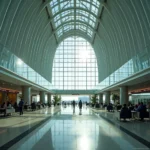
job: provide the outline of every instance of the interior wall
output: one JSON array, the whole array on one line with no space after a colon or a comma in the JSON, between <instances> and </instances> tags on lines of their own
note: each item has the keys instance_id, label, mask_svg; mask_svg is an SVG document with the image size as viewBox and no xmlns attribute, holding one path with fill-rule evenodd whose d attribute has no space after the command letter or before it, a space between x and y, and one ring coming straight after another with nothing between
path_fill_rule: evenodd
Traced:
<instances>
[{"instance_id":1,"label":"interior wall","mask_svg":"<svg viewBox=\"0 0 150 150\"><path fill-rule=\"evenodd\" d=\"M13 104L17 101L17 93L13 93L5 91L0 91L0 105L2 105L4 101L5 102L10 101L12 105Z\"/></svg>"},{"instance_id":2,"label":"interior wall","mask_svg":"<svg viewBox=\"0 0 150 150\"><path fill-rule=\"evenodd\" d=\"M11 57L6 55L4 57L3 52L6 51L10 51L14 54L21 59L32 68L44 77L49 81L51 81L51 77L53 58L55 52L56 46L56 40L52 31L50 24L50 20L48 17L45 7L45 5L42 0L1 0L0 3L0 56L3 55L1 60L0 61L8 61L8 64L12 64L11 60L7 57Z\"/></svg>"},{"instance_id":3,"label":"interior wall","mask_svg":"<svg viewBox=\"0 0 150 150\"><path fill-rule=\"evenodd\" d=\"M102 81L104 79L120 67L129 60L134 57L137 56L139 57L138 62L140 64L144 63L146 60L150 65L150 43L150 11L149 7L150 5L150 1L148 0L107 0L107 2L104 6L104 10L101 19L97 35L94 44L94 48L97 56L99 69L99 81Z\"/></svg>"},{"instance_id":4,"label":"interior wall","mask_svg":"<svg viewBox=\"0 0 150 150\"><path fill-rule=\"evenodd\" d=\"M145 62L145 60L150 58L150 45L149 47L150 39L150 10L149 8L150 4L150 0L107 0L104 4L104 9L94 43L93 47L97 56L99 72L99 81L103 80L130 59L138 55L140 59L136 60L141 64ZM51 18L49 17L45 8L45 3L41 0L0 0L0 55L2 59L1 61L5 61L6 58L10 65L12 62L8 55L3 55L3 51L9 50L14 54L20 58L27 64L44 77L51 82L52 74L52 70L53 60L55 52L57 45L57 40L54 32L51 27L50 22ZM150 64L150 60L148 60L149 65Z\"/></svg>"},{"instance_id":5,"label":"interior wall","mask_svg":"<svg viewBox=\"0 0 150 150\"><path fill-rule=\"evenodd\" d=\"M17 100L17 93L8 93L8 100L12 103L10 104L14 104Z\"/></svg>"}]
</instances>

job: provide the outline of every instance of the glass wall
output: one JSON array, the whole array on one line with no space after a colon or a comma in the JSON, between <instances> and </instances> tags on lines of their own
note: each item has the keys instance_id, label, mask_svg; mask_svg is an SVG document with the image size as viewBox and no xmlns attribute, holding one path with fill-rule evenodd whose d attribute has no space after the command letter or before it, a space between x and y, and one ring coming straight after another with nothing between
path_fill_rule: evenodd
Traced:
<instances>
[{"instance_id":1,"label":"glass wall","mask_svg":"<svg viewBox=\"0 0 150 150\"><path fill-rule=\"evenodd\" d=\"M100 89L100 90L116 83L130 76L130 75L134 74L133 60L132 59L130 60L126 63L113 73L101 82L96 86L96 89Z\"/></svg>"},{"instance_id":2,"label":"glass wall","mask_svg":"<svg viewBox=\"0 0 150 150\"><path fill-rule=\"evenodd\" d=\"M54 26L54 30L56 31L56 35L58 38L62 36L67 32L73 30L84 32L87 36L92 37L94 36L94 31L98 22L98 18L100 14L100 2L97 0L88 0L84 1L76 0L69 1L63 0L51 0L50 4L50 8L52 16L52 22ZM74 8L76 9L71 9Z\"/></svg>"},{"instance_id":3,"label":"glass wall","mask_svg":"<svg viewBox=\"0 0 150 150\"><path fill-rule=\"evenodd\" d=\"M0 66L1 66L21 76L22 77L31 81L50 90L50 89L54 89L53 85L39 74L26 64L20 59L13 54L5 48L3 48L0 44Z\"/></svg>"},{"instance_id":4,"label":"glass wall","mask_svg":"<svg viewBox=\"0 0 150 150\"><path fill-rule=\"evenodd\" d=\"M148 46L144 49L142 53L138 54L131 59L104 80L98 84L98 73L96 57L92 48L88 42L81 38L73 36L67 39L62 42L58 48L54 59L53 70L53 76L52 81L54 85L48 81L17 57L0 44L0 66L12 71L17 74L33 82L50 90L60 89L63 90L86 90L91 89L100 90L116 83L138 72L150 67L150 46Z\"/></svg>"},{"instance_id":5,"label":"glass wall","mask_svg":"<svg viewBox=\"0 0 150 150\"><path fill-rule=\"evenodd\" d=\"M139 53L127 62L117 70L101 82L95 87L97 88L95 89L100 90L116 83L122 80L127 78L132 75L133 75L138 72L142 71L142 70L150 68L150 45L148 45L144 48L143 49L141 53Z\"/></svg>"},{"instance_id":6,"label":"glass wall","mask_svg":"<svg viewBox=\"0 0 150 150\"><path fill-rule=\"evenodd\" d=\"M56 88L56 89L67 90L84 90L91 89L95 88L95 87L98 82L98 75L97 62L95 54L93 49L89 43L84 39L76 36L74 36L68 38L61 43L57 49L56 52L53 64L53 69L52 82Z\"/></svg>"},{"instance_id":7,"label":"glass wall","mask_svg":"<svg viewBox=\"0 0 150 150\"><path fill-rule=\"evenodd\" d=\"M44 87L45 88L49 89L49 90L54 88L53 85L39 74L26 64L20 59L19 60L16 56L15 58L15 73L16 73L21 76L31 81Z\"/></svg>"}]
</instances>

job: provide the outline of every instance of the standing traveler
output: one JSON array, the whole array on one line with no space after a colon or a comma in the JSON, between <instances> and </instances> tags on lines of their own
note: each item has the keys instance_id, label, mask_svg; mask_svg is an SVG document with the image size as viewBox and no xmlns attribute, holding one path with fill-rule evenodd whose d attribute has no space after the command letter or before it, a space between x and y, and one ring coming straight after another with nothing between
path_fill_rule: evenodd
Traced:
<instances>
[{"instance_id":1,"label":"standing traveler","mask_svg":"<svg viewBox=\"0 0 150 150\"><path fill-rule=\"evenodd\" d=\"M75 104L76 106L74 99L72 103L73 107L73 113L75 113Z\"/></svg>"},{"instance_id":2,"label":"standing traveler","mask_svg":"<svg viewBox=\"0 0 150 150\"><path fill-rule=\"evenodd\" d=\"M81 116L82 106L82 101L80 99L79 104L79 113Z\"/></svg>"},{"instance_id":3,"label":"standing traveler","mask_svg":"<svg viewBox=\"0 0 150 150\"><path fill-rule=\"evenodd\" d=\"M23 115L23 107L24 103L22 98L19 103L19 107L20 115Z\"/></svg>"}]
</instances>

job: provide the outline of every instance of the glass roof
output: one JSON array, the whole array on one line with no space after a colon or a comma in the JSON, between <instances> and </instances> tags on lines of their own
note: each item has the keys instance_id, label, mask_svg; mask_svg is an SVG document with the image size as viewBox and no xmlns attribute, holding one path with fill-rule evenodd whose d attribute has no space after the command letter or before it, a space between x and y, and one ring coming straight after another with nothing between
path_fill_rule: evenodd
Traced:
<instances>
[{"instance_id":1,"label":"glass roof","mask_svg":"<svg viewBox=\"0 0 150 150\"><path fill-rule=\"evenodd\" d=\"M99 13L100 2L97 0L53 0L50 2L50 6L52 15L52 23L57 37L59 38L65 33L72 30L79 31L81 31L87 35L91 38L94 36L95 31L98 20L97 19L100 12Z\"/></svg>"}]
</instances>

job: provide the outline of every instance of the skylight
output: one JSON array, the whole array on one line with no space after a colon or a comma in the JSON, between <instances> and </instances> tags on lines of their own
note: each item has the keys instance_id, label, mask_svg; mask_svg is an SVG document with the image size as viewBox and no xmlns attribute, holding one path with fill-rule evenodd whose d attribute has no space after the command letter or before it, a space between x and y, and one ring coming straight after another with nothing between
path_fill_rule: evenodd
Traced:
<instances>
[{"instance_id":1,"label":"skylight","mask_svg":"<svg viewBox=\"0 0 150 150\"><path fill-rule=\"evenodd\" d=\"M81 31L87 35L91 38L93 37L95 32L96 26L98 21L97 20L99 12L100 2L97 0L53 0L50 2L50 6L52 15L52 20L54 27L55 32L57 37L59 38L65 33L72 30L76 30Z\"/></svg>"}]
</instances>

